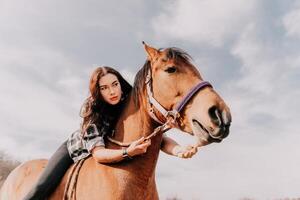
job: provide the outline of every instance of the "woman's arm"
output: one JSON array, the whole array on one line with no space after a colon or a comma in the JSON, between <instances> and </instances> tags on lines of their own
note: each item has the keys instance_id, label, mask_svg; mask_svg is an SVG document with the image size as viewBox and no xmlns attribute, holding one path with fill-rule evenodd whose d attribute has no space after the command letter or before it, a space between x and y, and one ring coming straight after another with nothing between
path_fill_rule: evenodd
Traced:
<instances>
[{"instance_id":1,"label":"woman's arm","mask_svg":"<svg viewBox=\"0 0 300 200\"><path fill-rule=\"evenodd\" d=\"M123 151L121 150L107 149L104 147L95 147L92 151L92 155L96 162L97 161L99 163L112 163L117 162L123 160Z\"/></svg>"},{"instance_id":2,"label":"woman's arm","mask_svg":"<svg viewBox=\"0 0 300 200\"><path fill-rule=\"evenodd\" d=\"M170 138L166 136L163 136L162 142L161 145L161 150L167 154L175 156L177 156L177 150L179 146L179 144L177 142Z\"/></svg>"},{"instance_id":3,"label":"woman's arm","mask_svg":"<svg viewBox=\"0 0 300 200\"><path fill-rule=\"evenodd\" d=\"M100 146L102 147L97 146L99 147L95 147L92 151L92 155L95 160L100 163L113 163L118 162L124 159L123 156L123 150L121 149L115 150L117 149L108 149L104 147ZM142 154L146 152L148 147L151 143L150 140L146 141L145 142L144 138L140 138L140 139L133 142L131 144L127 149L127 154L131 157L135 156L136 155Z\"/></svg>"},{"instance_id":4,"label":"woman's arm","mask_svg":"<svg viewBox=\"0 0 300 200\"><path fill-rule=\"evenodd\" d=\"M170 155L177 156L183 158L190 158L195 154L197 153L197 148L192 146L182 146L177 143L177 142L170 138L166 136L163 136L162 142L161 145L161 150L166 153Z\"/></svg>"}]
</instances>

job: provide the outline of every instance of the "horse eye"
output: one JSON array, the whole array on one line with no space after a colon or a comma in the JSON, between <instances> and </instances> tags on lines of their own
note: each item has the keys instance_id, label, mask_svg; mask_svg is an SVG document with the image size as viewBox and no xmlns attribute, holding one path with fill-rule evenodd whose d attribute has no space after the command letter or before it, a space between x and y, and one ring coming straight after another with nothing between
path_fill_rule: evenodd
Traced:
<instances>
[{"instance_id":1,"label":"horse eye","mask_svg":"<svg viewBox=\"0 0 300 200\"><path fill-rule=\"evenodd\" d=\"M168 73L173 73L177 71L176 67L174 66L170 67L169 67L164 71Z\"/></svg>"}]
</instances>

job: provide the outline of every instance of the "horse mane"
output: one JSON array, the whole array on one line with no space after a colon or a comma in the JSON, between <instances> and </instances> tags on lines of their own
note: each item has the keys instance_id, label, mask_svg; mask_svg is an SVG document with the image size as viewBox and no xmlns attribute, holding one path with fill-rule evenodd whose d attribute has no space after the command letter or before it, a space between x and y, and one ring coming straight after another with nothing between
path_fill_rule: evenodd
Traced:
<instances>
[{"instance_id":1,"label":"horse mane","mask_svg":"<svg viewBox=\"0 0 300 200\"><path fill-rule=\"evenodd\" d=\"M141 106L142 98L144 95L146 85L145 82L148 71L151 67L151 64L149 60L146 60L143 66L138 72L135 77L133 88L133 95L136 108ZM184 62L185 63L189 63L193 60L191 56L186 52L179 48L175 47L170 47L172 48L160 49L158 50L161 51L166 50L166 55L168 59L173 59L176 61Z\"/></svg>"},{"instance_id":2,"label":"horse mane","mask_svg":"<svg viewBox=\"0 0 300 200\"><path fill-rule=\"evenodd\" d=\"M134 83L132 91L133 92L134 102L136 107L140 107L141 106L141 102L143 94L145 90L146 85L145 82L148 71L151 67L150 61L148 60L146 60L143 66L138 72L135 77Z\"/></svg>"}]
</instances>

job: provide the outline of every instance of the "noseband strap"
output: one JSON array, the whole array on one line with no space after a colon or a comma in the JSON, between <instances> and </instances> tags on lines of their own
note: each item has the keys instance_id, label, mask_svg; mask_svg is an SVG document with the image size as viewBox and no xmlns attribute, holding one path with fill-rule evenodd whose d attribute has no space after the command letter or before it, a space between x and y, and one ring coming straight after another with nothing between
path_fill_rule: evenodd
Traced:
<instances>
[{"instance_id":1,"label":"noseband strap","mask_svg":"<svg viewBox=\"0 0 300 200\"><path fill-rule=\"evenodd\" d=\"M199 82L195 87L193 87L190 91L176 107L175 109L177 112L181 112L184 107L188 102L195 94L196 93L200 90L207 86L212 87L212 85L207 81L201 81L203 82Z\"/></svg>"}]
</instances>

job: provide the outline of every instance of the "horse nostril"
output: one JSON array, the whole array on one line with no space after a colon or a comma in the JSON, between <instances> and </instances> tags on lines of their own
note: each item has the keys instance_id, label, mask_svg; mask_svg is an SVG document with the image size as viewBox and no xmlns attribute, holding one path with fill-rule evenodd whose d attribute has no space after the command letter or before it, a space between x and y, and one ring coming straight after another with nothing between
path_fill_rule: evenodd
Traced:
<instances>
[{"instance_id":1,"label":"horse nostril","mask_svg":"<svg viewBox=\"0 0 300 200\"><path fill-rule=\"evenodd\" d=\"M228 112L225 110L223 110L222 114L222 118L224 123L226 126L230 126L231 122L232 121L230 112Z\"/></svg>"},{"instance_id":2,"label":"horse nostril","mask_svg":"<svg viewBox=\"0 0 300 200\"><path fill-rule=\"evenodd\" d=\"M224 138L225 138L229 135L230 123L229 125L225 125L223 129L224 130L223 137Z\"/></svg>"},{"instance_id":3,"label":"horse nostril","mask_svg":"<svg viewBox=\"0 0 300 200\"><path fill-rule=\"evenodd\" d=\"M218 126L220 126L222 123L221 114L220 112L216 106L211 106L213 107L209 108L208 113L211 118L212 122Z\"/></svg>"}]
</instances>

